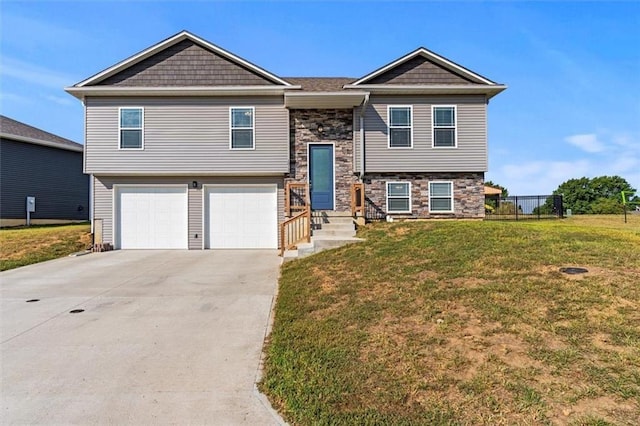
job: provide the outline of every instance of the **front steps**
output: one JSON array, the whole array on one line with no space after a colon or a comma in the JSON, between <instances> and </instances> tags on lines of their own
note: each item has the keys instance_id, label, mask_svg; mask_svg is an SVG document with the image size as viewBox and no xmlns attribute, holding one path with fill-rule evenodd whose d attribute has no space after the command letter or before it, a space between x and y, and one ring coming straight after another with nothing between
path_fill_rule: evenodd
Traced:
<instances>
[{"instance_id":1,"label":"front steps","mask_svg":"<svg viewBox=\"0 0 640 426\"><path fill-rule=\"evenodd\" d=\"M356 233L356 229L354 219L350 212L320 211L312 211L312 233L311 242L298 244L297 250L290 250L285 252L283 257L285 261L303 257L328 249L340 247L345 245L359 242L364 240L355 237Z\"/></svg>"}]
</instances>

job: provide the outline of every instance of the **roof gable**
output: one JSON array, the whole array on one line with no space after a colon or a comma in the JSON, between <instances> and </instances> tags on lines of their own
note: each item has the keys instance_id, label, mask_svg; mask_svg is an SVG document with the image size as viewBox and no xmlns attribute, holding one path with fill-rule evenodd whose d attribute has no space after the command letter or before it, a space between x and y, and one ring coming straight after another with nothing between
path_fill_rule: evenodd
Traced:
<instances>
[{"instance_id":1,"label":"roof gable","mask_svg":"<svg viewBox=\"0 0 640 426\"><path fill-rule=\"evenodd\" d=\"M271 73L241 58L190 33L184 31L145 50L75 85L75 87L102 86L141 87L237 86L265 86L269 85L290 86L290 84Z\"/></svg>"},{"instance_id":2,"label":"roof gable","mask_svg":"<svg viewBox=\"0 0 640 426\"><path fill-rule=\"evenodd\" d=\"M390 84L407 85L480 84L496 85L496 83L422 47L392 62L361 78L351 85L355 86L365 84Z\"/></svg>"}]
</instances>

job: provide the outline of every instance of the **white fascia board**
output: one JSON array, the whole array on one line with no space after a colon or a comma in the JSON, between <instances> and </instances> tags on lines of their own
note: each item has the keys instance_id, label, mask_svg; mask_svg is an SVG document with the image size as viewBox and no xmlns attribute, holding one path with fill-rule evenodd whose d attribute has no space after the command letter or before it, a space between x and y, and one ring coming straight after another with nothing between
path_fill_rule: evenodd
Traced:
<instances>
[{"instance_id":1,"label":"white fascia board","mask_svg":"<svg viewBox=\"0 0 640 426\"><path fill-rule=\"evenodd\" d=\"M72 146L52 141L48 141L37 139L16 135L0 132L0 136L4 139L12 140L22 142L51 147L70 151L79 152L83 152L84 148L83 145L76 146Z\"/></svg>"},{"instance_id":2,"label":"white fascia board","mask_svg":"<svg viewBox=\"0 0 640 426\"><path fill-rule=\"evenodd\" d=\"M82 87L93 84L109 77L181 41L188 39L209 49L235 62L239 63L266 78L276 82L285 86L292 86L291 84L271 73L207 41L186 31L183 31L175 35L140 52L74 85L73 87Z\"/></svg>"},{"instance_id":3,"label":"white fascia board","mask_svg":"<svg viewBox=\"0 0 640 426\"><path fill-rule=\"evenodd\" d=\"M414 51L363 77L352 84L353 85L358 85L383 73L395 67L400 64L413 58L418 55L421 55L449 69L457 72L470 78L478 80L489 85L496 85L496 83L455 63L441 56L422 47Z\"/></svg>"},{"instance_id":4,"label":"white fascia board","mask_svg":"<svg viewBox=\"0 0 640 426\"><path fill-rule=\"evenodd\" d=\"M91 171L88 173L99 177L106 176L115 177L120 176L124 177L131 176L160 176L167 177L171 176L176 177L190 177L189 181L198 180L202 177L217 176L215 177L225 176L229 177L248 176L252 177L257 176L274 176L279 177L284 176L289 173L288 167L286 170L278 171L244 171L240 170L236 171L212 172L194 171L175 171L170 172L160 171L137 171L119 172Z\"/></svg>"},{"instance_id":5,"label":"white fascia board","mask_svg":"<svg viewBox=\"0 0 640 426\"><path fill-rule=\"evenodd\" d=\"M290 86L285 87L283 86L221 86L213 87L209 86L165 87L144 87L110 86L68 87L64 90L80 100L87 96L223 96L240 95L244 96L257 95L279 95L284 94L286 90L291 90L300 89L302 86Z\"/></svg>"},{"instance_id":6,"label":"white fascia board","mask_svg":"<svg viewBox=\"0 0 640 426\"><path fill-rule=\"evenodd\" d=\"M289 92L285 93L285 106L291 108L310 108L314 109L321 108L350 108L360 105L366 98L367 92L361 91L350 91L346 92Z\"/></svg>"},{"instance_id":7,"label":"white fascia board","mask_svg":"<svg viewBox=\"0 0 640 426\"><path fill-rule=\"evenodd\" d=\"M490 98L507 89L507 85L431 85L427 86L413 85L389 85L385 84L365 85L357 85L353 84L344 86L345 89L363 89L368 91L372 94L420 95L427 94L436 94L440 95L455 94L485 94Z\"/></svg>"}]
</instances>

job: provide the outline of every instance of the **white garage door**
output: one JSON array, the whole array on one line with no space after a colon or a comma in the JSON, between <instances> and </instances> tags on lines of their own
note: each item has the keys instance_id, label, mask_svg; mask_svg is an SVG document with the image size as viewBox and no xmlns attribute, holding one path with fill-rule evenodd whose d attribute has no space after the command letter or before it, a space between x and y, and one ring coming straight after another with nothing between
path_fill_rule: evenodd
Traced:
<instances>
[{"instance_id":1,"label":"white garage door","mask_svg":"<svg viewBox=\"0 0 640 426\"><path fill-rule=\"evenodd\" d=\"M211 187L207 189L207 205L208 227L207 232L206 248L277 248L277 190L275 186L255 186Z\"/></svg>"},{"instance_id":2,"label":"white garage door","mask_svg":"<svg viewBox=\"0 0 640 426\"><path fill-rule=\"evenodd\" d=\"M118 191L118 201L119 211L117 228L119 248L128 249L186 249L188 236L187 221L187 192L186 187L120 187Z\"/></svg>"}]
</instances>

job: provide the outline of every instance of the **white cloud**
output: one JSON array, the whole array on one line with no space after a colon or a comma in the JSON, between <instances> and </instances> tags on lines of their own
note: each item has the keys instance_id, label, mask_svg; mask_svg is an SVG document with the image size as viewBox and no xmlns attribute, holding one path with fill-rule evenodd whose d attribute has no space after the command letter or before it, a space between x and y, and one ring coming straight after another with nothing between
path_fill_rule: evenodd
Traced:
<instances>
[{"instance_id":1,"label":"white cloud","mask_svg":"<svg viewBox=\"0 0 640 426\"><path fill-rule=\"evenodd\" d=\"M596 134L590 133L592 134L582 134L572 135L565 138L566 142L579 148L587 152L592 153L596 153L604 151L606 149L606 145L599 140Z\"/></svg>"},{"instance_id":2,"label":"white cloud","mask_svg":"<svg viewBox=\"0 0 640 426\"><path fill-rule=\"evenodd\" d=\"M29 83L58 90L71 85L77 80L72 77L68 76L56 71L45 68L16 59L4 56L2 59L0 70L0 75L3 79L8 77Z\"/></svg>"},{"instance_id":3,"label":"white cloud","mask_svg":"<svg viewBox=\"0 0 640 426\"><path fill-rule=\"evenodd\" d=\"M65 97L50 95L46 96L44 98L59 105L66 106L70 106L75 104L74 100L69 96L69 98Z\"/></svg>"},{"instance_id":4,"label":"white cloud","mask_svg":"<svg viewBox=\"0 0 640 426\"><path fill-rule=\"evenodd\" d=\"M0 92L0 110L4 110L4 104L29 104L33 102L33 99L29 97L12 93L8 93L3 91L4 92Z\"/></svg>"}]
</instances>

